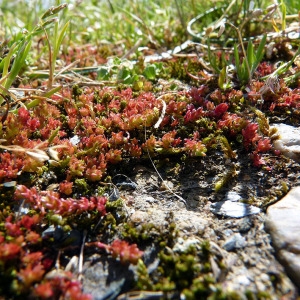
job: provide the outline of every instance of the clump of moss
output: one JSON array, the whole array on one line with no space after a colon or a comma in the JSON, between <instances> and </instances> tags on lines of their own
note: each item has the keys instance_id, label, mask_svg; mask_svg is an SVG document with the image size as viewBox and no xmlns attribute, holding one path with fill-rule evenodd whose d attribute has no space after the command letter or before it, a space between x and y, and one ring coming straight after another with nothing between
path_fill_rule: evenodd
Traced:
<instances>
[{"instance_id":1,"label":"clump of moss","mask_svg":"<svg viewBox=\"0 0 300 300\"><path fill-rule=\"evenodd\" d=\"M84 178L78 179L80 178L76 179L75 180L75 189L79 192L77 193L86 194L84 195L89 194L89 191L90 189L88 184Z\"/></svg>"},{"instance_id":2,"label":"clump of moss","mask_svg":"<svg viewBox=\"0 0 300 300\"><path fill-rule=\"evenodd\" d=\"M176 238L178 232L174 223L172 223L166 228L161 228L151 223L142 224L141 226L136 227L132 222L121 224L120 233L119 233L121 237L132 242L141 243L149 242L153 242L161 247L172 246L174 243L174 238Z\"/></svg>"},{"instance_id":3,"label":"clump of moss","mask_svg":"<svg viewBox=\"0 0 300 300\"><path fill-rule=\"evenodd\" d=\"M155 291L162 291L166 293L174 291L182 294L188 299L205 299L211 296L221 295L222 293L218 284L214 277L210 263L211 259L215 259L221 268L222 266L222 260L215 257L211 258L213 254L210 249L209 241L203 241L199 249L198 247L192 245L183 251L175 251L169 247L162 247L158 254L159 265L155 271L148 275L147 269L144 264L140 262L137 269L138 274L137 287L149 289Z\"/></svg>"}]
</instances>

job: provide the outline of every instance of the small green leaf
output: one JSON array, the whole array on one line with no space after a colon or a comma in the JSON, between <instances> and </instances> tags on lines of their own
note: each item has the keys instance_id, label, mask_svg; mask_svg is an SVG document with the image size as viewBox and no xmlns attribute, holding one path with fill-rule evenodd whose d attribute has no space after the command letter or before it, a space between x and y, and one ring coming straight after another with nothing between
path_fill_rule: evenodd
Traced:
<instances>
[{"instance_id":1,"label":"small green leaf","mask_svg":"<svg viewBox=\"0 0 300 300\"><path fill-rule=\"evenodd\" d=\"M130 76L131 76L130 72L127 68L124 68L120 69L117 75L117 80L124 81L124 82L128 80L129 80Z\"/></svg>"},{"instance_id":2,"label":"small green leaf","mask_svg":"<svg viewBox=\"0 0 300 300\"><path fill-rule=\"evenodd\" d=\"M105 67L101 67L101 69L100 67L98 71L98 75L97 79L100 80L109 80L110 76L110 74L109 69Z\"/></svg>"},{"instance_id":3,"label":"small green leaf","mask_svg":"<svg viewBox=\"0 0 300 300\"><path fill-rule=\"evenodd\" d=\"M58 86L49 90L43 94L43 97L48 97L48 98L50 97L57 92L62 88L62 86Z\"/></svg>"},{"instance_id":4,"label":"small green leaf","mask_svg":"<svg viewBox=\"0 0 300 300\"><path fill-rule=\"evenodd\" d=\"M132 71L127 68L123 68L118 72L117 76L117 80L121 81L126 84L131 84L138 80L139 79L138 75L133 73L133 71Z\"/></svg>"},{"instance_id":5,"label":"small green leaf","mask_svg":"<svg viewBox=\"0 0 300 300\"><path fill-rule=\"evenodd\" d=\"M243 59L243 61L241 65L240 72L240 79L242 83L244 83L248 82L249 78L249 74L247 66L246 59Z\"/></svg>"},{"instance_id":6,"label":"small green leaf","mask_svg":"<svg viewBox=\"0 0 300 300\"><path fill-rule=\"evenodd\" d=\"M145 69L143 73L145 77L149 80L153 80L156 79L156 74L157 76L156 72L157 70L155 65L153 64L149 65L145 68Z\"/></svg>"},{"instance_id":7,"label":"small green leaf","mask_svg":"<svg viewBox=\"0 0 300 300\"><path fill-rule=\"evenodd\" d=\"M223 67L219 75L218 81L218 85L220 89L224 89L224 85L226 81L226 67Z\"/></svg>"},{"instance_id":8,"label":"small green leaf","mask_svg":"<svg viewBox=\"0 0 300 300\"><path fill-rule=\"evenodd\" d=\"M2 60L3 66L2 77L5 77L8 73L8 71L10 63L12 56L14 53L15 47L16 49L16 44L13 44L10 48L10 49L7 55L3 60L3 62Z\"/></svg>"},{"instance_id":9,"label":"small green leaf","mask_svg":"<svg viewBox=\"0 0 300 300\"><path fill-rule=\"evenodd\" d=\"M52 131L50 136L48 140L48 141L49 146L57 135L60 129L60 127L57 127L56 129Z\"/></svg>"}]
</instances>

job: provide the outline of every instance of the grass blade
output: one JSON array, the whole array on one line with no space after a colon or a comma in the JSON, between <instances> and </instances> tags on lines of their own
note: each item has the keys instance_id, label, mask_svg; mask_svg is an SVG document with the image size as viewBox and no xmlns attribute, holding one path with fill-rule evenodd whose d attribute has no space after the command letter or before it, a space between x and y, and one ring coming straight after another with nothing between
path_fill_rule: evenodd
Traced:
<instances>
[{"instance_id":1,"label":"grass blade","mask_svg":"<svg viewBox=\"0 0 300 300\"><path fill-rule=\"evenodd\" d=\"M66 32L68 28L70 21L68 21L64 26L61 31L56 42L55 48L54 51L54 57L56 57L58 53L64 37L65 37Z\"/></svg>"},{"instance_id":2,"label":"grass blade","mask_svg":"<svg viewBox=\"0 0 300 300\"><path fill-rule=\"evenodd\" d=\"M264 48L266 43L267 37L265 34L260 42L259 46L256 52L256 59L254 63L252 73L255 70L262 59L264 55Z\"/></svg>"},{"instance_id":3,"label":"grass blade","mask_svg":"<svg viewBox=\"0 0 300 300\"><path fill-rule=\"evenodd\" d=\"M24 40L19 49L13 64L10 72L4 84L5 89L9 89L11 85L19 73L25 62L27 56L31 47L31 41L27 42L29 41Z\"/></svg>"},{"instance_id":4,"label":"grass blade","mask_svg":"<svg viewBox=\"0 0 300 300\"><path fill-rule=\"evenodd\" d=\"M210 38L209 40L208 38L207 43L208 49L207 47L208 53L208 59L210 64L216 73L220 73L220 70L217 65L216 61L216 57L212 55L210 44Z\"/></svg>"},{"instance_id":5,"label":"grass blade","mask_svg":"<svg viewBox=\"0 0 300 300\"><path fill-rule=\"evenodd\" d=\"M4 64L3 63L3 68L2 77L5 77L8 73L9 66L11 61L11 59L14 53L15 47L16 49L16 44L13 44L10 49L7 55L3 60Z\"/></svg>"},{"instance_id":6,"label":"grass blade","mask_svg":"<svg viewBox=\"0 0 300 300\"><path fill-rule=\"evenodd\" d=\"M255 60L254 50L253 43L250 41L249 41L247 49L247 57L248 63L250 67L251 73L253 72L253 67Z\"/></svg>"},{"instance_id":7,"label":"grass blade","mask_svg":"<svg viewBox=\"0 0 300 300\"><path fill-rule=\"evenodd\" d=\"M286 28L286 6L283 0L281 2L281 7L282 17L281 15L282 21L281 19L282 23L282 30L283 32Z\"/></svg>"},{"instance_id":8,"label":"grass blade","mask_svg":"<svg viewBox=\"0 0 300 300\"><path fill-rule=\"evenodd\" d=\"M236 68L237 76L239 79L240 81L242 76L241 71L240 59L239 54L237 44L234 44L234 54L235 64Z\"/></svg>"}]
</instances>

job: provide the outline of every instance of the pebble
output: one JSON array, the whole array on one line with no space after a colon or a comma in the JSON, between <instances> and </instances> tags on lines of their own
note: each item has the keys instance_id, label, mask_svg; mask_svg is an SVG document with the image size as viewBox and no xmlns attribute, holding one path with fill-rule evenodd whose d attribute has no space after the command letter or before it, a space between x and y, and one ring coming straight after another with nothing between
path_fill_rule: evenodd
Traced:
<instances>
[{"instance_id":1,"label":"pebble","mask_svg":"<svg viewBox=\"0 0 300 300\"><path fill-rule=\"evenodd\" d=\"M183 238L179 237L176 244L174 245L173 250L174 252L178 252L183 253L187 251L191 246L196 247L194 248L198 249L201 247L201 243L199 239L193 237L185 240Z\"/></svg>"},{"instance_id":2,"label":"pebble","mask_svg":"<svg viewBox=\"0 0 300 300\"><path fill-rule=\"evenodd\" d=\"M210 210L215 214L227 217L238 218L246 217L246 216L260 213L260 209L257 207L248 204L227 200L229 201L222 201L215 203L211 204Z\"/></svg>"},{"instance_id":3,"label":"pebble","mask_svg":"<svg viewBox=\"0 0 300 300\"><path fill-rule=\"evenodd\" d=\"M239 233L236 233L224 241L223 248L227 251L233 251L236 249L245 247L246 243L246 241L244 237Z\"/></svg>"},{"instance_id":4,"label":"pebble","mask_svg":"<svg viewBox=\"0 0 300 300\"><path fill-rule=\"evenodd\" d=\"M233 233L234 232L230 229L225 229L223 232L223 234L227 237L231 236Z\"/></svg>"},{"instance_id":5,"label":"pebble","mask_svg":"<svg viewBox=\"0 0 300 300\"><path fill-rule=\"evenodd\" d=\"M239 232L244 233L248 232L252 227L253 225L253 223L249 217L246 217L244 218L239 221L238 220L237 226L239 230Z\"/></svg>"},{"instance_id":6,"label":"pebble","mask_svg":"<svg viewBox=\"0 0 300 300\"><path fill-rule=\"evenodd\" d=\"M153 203L157 203L158 201L154 198L151 196L145 196L144 199L145 201L151 204Z\"/></svg>"},{"instance_id":7,"label":"pebble","mask_svg":"<svg viewBox=\"0 0 300 300\"><path fill-rule=\"evenodd\" d=\"M300 287L300 214L300 186L294 188L282 199L268 208L265 224L266 230L270 233L273 244L275 248L278 259L285 268L287 273L297 286Z\"/></svg>"},{"instance_id":8,"label":"pebble","mask_svg":"<svg viewBox=\"0 0 300 300\"><path fill-rule=\"evenodd\" d=\"M164 180L161 184L159 190L162 191L168 190L172 190L174 189L174 185L173 182L166 180Z\"/></svg>"},{"instance_id":9,"label":"pebble","mask_svg":"<svg viewBox=\"0 0 300 300\"><path fill-rule=\"evenodd\" d=\"M149 217L147 212L140 211L136 211L131 215L130 220L134 223L146 223L144 222L148 221L148 219Z\"/></svg>"},{"instance_id":10,"label":"pebble","mask_svg":"<svg viewBox=\"0 0 300 300\"><path fill-rule=\"evenodd\" d=\"M273 142L274 148L276 150L280 150L282 154L298 162L300 161L300 128L281 123L279 124L273 124L272 127L277 129L277 134L279 138Z\"/></svg>"},{"instance_id":11,"label":"pebble","mask_svg":"<svg viewBox=\"0 0 300 300\"><path fill-rule=\"evenodd\" d=\"M75 146L76 145L80 142L80 137L78 135L74 135L69 141L71 142L71 144Z\"/></svg>"},{"instance_id":12,"label":"pebble","mask_svg":"<svg viewBox=\"0 0 300 300\"><path fill-rule=\"evenodd\" d=\"M235 202L240 201L242 198L239 194L233 191L230 191L226 193L225 198L224 200L227 201L227 200Z\"/></svg>"},{"instance_id":13,"label":"pebble","mask_svg":"<svg viewBox=\"0 0 300 300\"><path fill-rule=\"evenodd\" d=\"M240 275L237 277L237 281L240 285L249 286L251 282L251 281L248 276L244 275Z\"/></svg>"}]
</instances>

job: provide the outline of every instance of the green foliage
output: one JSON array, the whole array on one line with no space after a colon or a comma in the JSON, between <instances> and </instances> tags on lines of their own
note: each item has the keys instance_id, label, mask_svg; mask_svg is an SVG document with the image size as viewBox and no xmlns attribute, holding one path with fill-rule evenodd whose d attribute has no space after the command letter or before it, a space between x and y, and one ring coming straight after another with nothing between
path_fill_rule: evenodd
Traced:
<instances>
[{"instance_id":1,"label":"green foliage","mask_svg":"<svg viewBox=\"0 0 300 300\"><path fill-rule=\"evenodd\" d=\"M281 1L280 5L281 7L281 30L283 30L283 32L286 28L286 6L284 1L282 0Z\"/></svg>"},{"instance_id":2,"label":"green foliage","mask_svg":"<svg viewBox=\"0 0 300 300\"><path fill-rule=\"evenodd\" d=\"M54 69L57 55L67 29L68 23L63 27L60 33L58 33L58 19L52 17L66 7L65 3L56 7L51 8L44 13L41 18L39 23L35 26L31 32L27 32L26 30L23 30L23 35L16 35L15 38L17 38L16 42L11 46L8 53L2 60L0 64L0 69L2 72L2 76L0 80L3 95L7 94L8 90L11 86L16 78L20 73L25 64L28 55L30 50L33 37L39 34L44 30L54 23L55 23L55 28L53 38L54 49L52 53L51 46L49 46L50 64L50 81L49 88L53 87L52 86ZM1 95L0 100L0 106L4 100ZM9 69L11 62L12 65L9 71ZM13 63L12 61L13 55L14 56Z\"/></svg>"},{"instance_id":3,"label":"green foliage","mask_svg":"<svg viewBox=\"0 0 300 300\"><path fill-rule=\"evenodd\" d=\"M297 13L300 9L300 2L296 0L287 0L285 1L286 5L286 8L289 14L290 13Z\"/></svg>"},{"instance_id":4,"label":"green foliage","mask_svg":"<svg viewBox=\"0 0 300 300\"><path fill-rule=\"evenodd\" d=\"M123 67L118 71L117 76L117 81L119 81L125 84L131 84L138 80L138 75L133 73L129 68L125 67Z\"/></svg>"},{"instance_id":5,"label":"green foliage","mask_svg":"<svg viewBox=\"0 0 300 300\"><path fill-rule=\"evenodd\" d=\"M225 90L230 88L232 87L232 83L230 79L229 81L228 74L229 67L227 66L228 67L223 67L221 71L220 72L218 80L218 86L219 86L221 90Z\"/></svg>"},{"instance_id":6,"label":"green foliage","mask_svg":"<svg viewBox=\"0 0 300 300\"><path fill-rule=\"evenodd\" d=\"M51 61L52 63L49 70L50 73L49 78L49 82L48 87L51 88L53 83L53 79L55 68L56 61L62 42L68 28L69 24L69 22L67 22L61 29L59 33L59 22L58 20L55 24L54 29L53 42L53 47L51 55Z\"/></svg>"},{"instance_id":7,"label":"green foliage","mask_svg":"<svg viewBox=\"0 0 300 300\"><path fill-rule=\"evenodd\" d=\"M137 64L125 59L114 58L110 59L106 65L99 67L97 72L98 76L98 80L114 81L126 84L132 85L140 81L148 80L153 81L157 79L162 75L163 71L163 63L152 63L146 64L145 68L142 68Z\"/></svg>"},{"instance_id":8,"label":"green foliage","mask_svg":"<svg viewBox=\"0 0 300 300\"><path fill-rule=\"evenodd\" d=\"M262 78L263 79L267 81L268 77L270 79L277 79L278 76L288 72L289 69L292 65L297 57L299 56L300 52L300 45L297 50L294 54L292 58L287 62L286 63L282 63L273 73ZM297 72L297 73L291 76L285 77L284 80L288 83L293 81L293 80L298 78L299 74L299 72Z\"/></svg>"},{"instance_id":9,"label":"green foliage","mask_svg":"<svg viewBox=\"0 0 300 300\"><path fill-rule=\"evenodd\" d=\"M207 46L208 60L211 66L215 73L217 73L217 74L221 72L220 65L217 59L217 56L212 52L210 39L208 39L207 42ZM222 57L224 57L223 55Z\"/></svg>"},{"instance_id":10,"label":"green foliage","mask_svg":"<svg viewBox=\"0 0 300 300\"><path fill-rule=\"evenodd\" d=\"M98 71L98 80L110 80L115 81L126 84L132 84L139 79L139 77L134 68L134 64L131 62L125 59L121 59L116 57L110 60L109 61L106 65L107 66L101 66Z\"/></svg>"},{"instance_id":11,"label":"green foliage","mask_svg":"<svg viewBox=\"0 0 300 300\"><path fill-rule=\"evenodd\" d=\"M17 44L12 45L7 56L2 60L1 64L1 66L3 62L3 68L2 77L0 81L5 89L8 90L19 73L24 65L31 46L31 42L29 37L29 39L24 38ZM12 65L10 70L9 72L9 67L13 55L15 55L15 57ZM2 101L0 99L0 105L3 101L3 98ZM6 92L4 89L3 93L6 94Z\"/></svg>"},{"instance_id":12,"label":"green foliage","mask_svg":"<svg viewBox=\"0 0 300 300\"><path fill-rule=\"evenodd\" d=\"M264 49L266 42L266 35L264 35L259 44L259 45L256 52L254 48L253 44L251 40L248 42L248 45L246 53L246 57L242 57L242 62L240 62L240 57L237 44L234 44L234 52L235 64L237 75L238 78L241 83L242 84L246 84L251 80L252 76L262 59L264 54Z\"/></svg>"},{"instance_id":13,"label":"green foliage","mask_svg":"<svg viewBox=\"0 0 300 300\"><path fill-rule=\"evenodd\" d=\"M143 74L148 80L153 80L157 79L161 72L163 68L163 64L161 63L152 63L154 64L150 64L145 67Z\"/></svg>"},{"instance_id":14,"label":"green foliage","mask_svg":"<svg viewBox=\"0 0 300 300\"><path fill-rule=\"evenodd\" d=\"M236 167L237 166L233 165L225 172L227 173L221 174L221 176L215 183L214 188L216 192L218 192L227 185L230 181L231 180L236 176L237 176L237 172Z\"/></svg>"}]
</instances>

